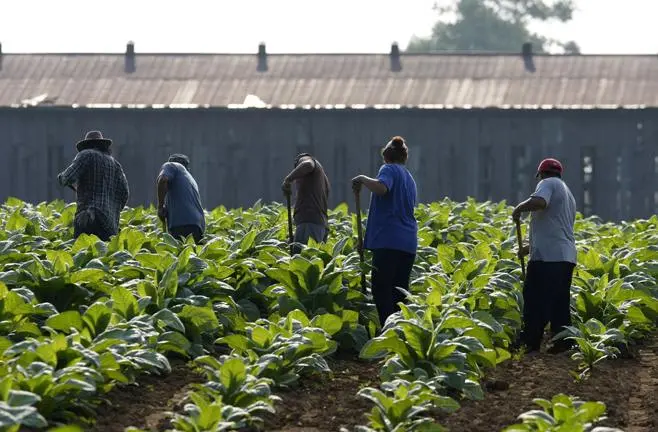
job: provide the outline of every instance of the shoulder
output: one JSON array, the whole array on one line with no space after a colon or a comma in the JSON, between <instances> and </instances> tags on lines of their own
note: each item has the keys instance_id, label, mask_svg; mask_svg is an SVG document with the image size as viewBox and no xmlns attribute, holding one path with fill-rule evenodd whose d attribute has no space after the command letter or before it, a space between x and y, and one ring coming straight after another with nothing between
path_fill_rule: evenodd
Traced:
<instances>
[{"instance_id":1,"label":"shoulder","mask_svg":"<svg viewBox=\"0 0 658 432\"><path fill-rule=\"evenodd\" d=\"M562 183L562 180L556 177L548 177L550 178L543 179L538 183L538 187L549 188L554 188Z\"/></svg>"},{"instance_id":2,"label":"shoulder","mask_svg":"<svg viewBox=\"0 0 658 432\"><path fill-rule=\"evenodd\" d=\"M165 162L162 166L162 170L164 170L168 172L176 172L184 170L184 167L180 164L176 162Z\"/></svg>"},{"instance_id":3,"label":"shoulder","mask_svg":"<svg viewBox=\"0 0 658 432\"><path fill-rule=\"evenodd\" d=\"M116 159L112 157L112 160L115 166L118 170L123 171L123 168L121 163Z\"/></svg>"},{"instance_id":4,"label":"shoulder","mask_svg":"<svg viewBox=\"0 0 658 432\"><path fill-rule=\"evenodd\" d=\"M90 149L86 149L77 153L75 159L82 160L94 158L98 157L100 155L97 151Z\"/></svg>"}]
</instances>

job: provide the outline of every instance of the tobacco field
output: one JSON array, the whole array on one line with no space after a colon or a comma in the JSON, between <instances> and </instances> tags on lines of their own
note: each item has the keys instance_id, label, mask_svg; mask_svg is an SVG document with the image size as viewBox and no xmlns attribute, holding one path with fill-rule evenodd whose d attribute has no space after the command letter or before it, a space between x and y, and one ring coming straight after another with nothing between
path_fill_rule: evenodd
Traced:
<instances>
[{"instance_id":1,"label":"tobacco field","mask_svg":"<svg viewBox=\"0 0 658 432\"><path fill-rule=\"evenodd\" d=\"M503 203L454 202L447 200L417 207L419 246L407 304L380 329L371 296L361 291L361 272L370 270L358 260L356 218L343 204L330 212L330 235L327 244L311 244L291 259L288 247L286 209L277 203L230 210L221 207L207 212L207 233L202 244L182 243L163 233L154 209L136 208L123 211L120 234L106 243L88 235L73 240L72 223L76 205L56 202L31 205L11 198L0 209L0 431L150 430L192 431L324 430L387 431L575 431L658 430L658 408L648 396L658 394L655 337L658 314L658 218L613 224L579 216L576 225L579 260L572 287L573 326L567 331L578 347L564 354L527 356L510 352L510 345L521 326L521 269L516 256L517 245L510 207ZM531 376L542 380L524 386Z\"/></svg>"}]
</instances>

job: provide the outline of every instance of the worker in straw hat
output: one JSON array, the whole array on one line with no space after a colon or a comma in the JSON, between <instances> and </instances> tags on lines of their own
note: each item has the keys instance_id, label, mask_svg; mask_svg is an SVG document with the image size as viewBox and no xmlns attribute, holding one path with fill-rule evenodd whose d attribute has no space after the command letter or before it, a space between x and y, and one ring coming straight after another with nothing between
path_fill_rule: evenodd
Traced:
<instances>
[{"instance_id":1,"label":"worker in straw hat","mask_svg":"<svg viewBox=\"0 0 658 432\"><path fill-rule=\"evenodd\" d=\"M129 186L121 164L112 157L111 152L112 140L103 137L101 131L91 131L86 134L84 139L78 142L76 146L78 152L71 165L58 175L58 181L63 186L68 186L76 191L77 199L77 208L74 223L74 234L76 238L82 234L93 234L102 240L106 241L113 235L118 234L120 214L127 203L129 195Z\"/></svg>"},{"instance_id":2,"label":"worker in straw hat","mask_svg":"<svg viewBox=\"0 0 658 432\"><path fill-rule=\"evenodd\" d=\"M550 322L553 335L562 331L571 324L570 311L570 289L577 256L574 234L574 226L576 214L576 202L569 188L562 179L563 167L558 160L550 158L544 160L539 164L536 175L539 180L534 193L530 197L515 208L512 215L515 222L520 220L522 213L532 212L529 233L530 244L519 251L519 256L530 255L523 291L523 327L518 345L524 344L528 352L539 351L545 325ZM547 351L557 353L569 349L571 345L569 341L561 338Z\"/></svg>"},{"instance_id":3,"label":"worker in straw hat","mask_svg":"<svg viewBox=\"0 0 658 432\"><path fill-rule=\"evenodd\" d=\"M163 164L157 180L157 199L158 217L167 225L170 235L181 240L189 236L193 237L196 243L200 242L206 228L204 211L201 202L198 186L189 169L190 162L188 156L181 154L172 154L167 162Z\"/></svg>"}]
</instances>

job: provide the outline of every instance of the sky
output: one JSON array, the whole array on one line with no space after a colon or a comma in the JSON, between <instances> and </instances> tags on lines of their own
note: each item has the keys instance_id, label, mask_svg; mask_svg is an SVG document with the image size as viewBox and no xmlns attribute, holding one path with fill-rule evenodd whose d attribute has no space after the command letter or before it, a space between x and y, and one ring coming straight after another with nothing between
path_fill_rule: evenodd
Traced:
<instances>
[{"instance_id":1,"label":"sky","mask_svg":"<svg viewBox=\"0 0 658 432\"><path fill-rule=\"evenodd\" d=\"M265 42L269 53L333 52L342 53L358 52L362 53L389 52L392 41L398 42L403 49L413 34L421 36L429 34L436 17L432 9L435 0L227 0L0 0L0 40L3 52L124 52L127 41L134 40L136 52L183 52L256 53L259 42ZM612 54L658 53L658 30L656 24L658 13L658 0L577 0L578 8L574 20L567 24L535 25L534 29L563 40L576 40L585 54L605 53Z\"/></svg>"}]
</instances>

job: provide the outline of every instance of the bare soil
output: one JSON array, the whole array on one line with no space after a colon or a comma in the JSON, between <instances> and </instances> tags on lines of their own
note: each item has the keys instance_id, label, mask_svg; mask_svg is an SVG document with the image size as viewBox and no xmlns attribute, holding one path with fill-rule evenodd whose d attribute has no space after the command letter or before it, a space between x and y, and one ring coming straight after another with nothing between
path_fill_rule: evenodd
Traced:
<instances>
[{"instance_id":1,"label":"bare soil","mask_svg":"<svg viewBox=\"0 0 658 432\"><path fill-rule=\"evenodd\" d=\"M168 424L167 412L174 410L190 388L190 384L203 382L203 377L195 373L184 362L172 363L172 372L165 376L153 376L147 375L140 377L139 384L117 387L108 394L107 402L98 409L97 421L90 431L97 432L123 432L127 427L132 426L152 431L165 430Z\"/></svg>"},{"instance_id":2,"label":"bare soil","mask_svg":"<svg viewBox=\"0 0 658 432\"><path fill-rule=\"evenodd\" d=\"M610 360L600 363L589 378L577 383L568 371L576 369L576 364L567 353L552 355L545 353L524 356L519 360L510 360L491 372L484 384L486 398L482 401L461 401L461 410L449 415L442 415L436 420L451 431L485 432L498 431L516 422L518 415L528 410L537 408L531 400L538 397L548 399L560 392L587 400L603 401L607 407L607 418L601 425L619 428L627 432L658 432L658 335L655 335L630 358ZM263 431L308 432L353 430L354 426L367 423L366 415L371 408L371 403L356 394L362 387L379 385L379 365L350 359L331 359L329 364L333 372L330 376L303 377L294 389L275 392L283 401L276 403L276 414L266 417ZM181 363L172 366L172 373L166 377L148 376L139 379L141 384L117 388L108 395L109 402L100 408L96 425L91 431L123 432L128 425L151 431L164 431L169 427L168 412L181 410L184 397L192 383L202 382L203 378Z\"/></svg>"},{"instance_id":3,"label":"bare soil","mask_svg":"<svg viewBox=\"0 0 658 432\"><path fill-rule=\"evenodd\" d=\"M328 363L333 372L332 376L326 377L320 381L316 378L308 378L300 380L300 387L287 391L276 392L283 400L276 404L277 415L267 417L264 429L268 431L303 432L332 431L339 431L342 427L351 430L358 424L368 424L365 415L371 408L371 404L362 397L357 396L357 392L363 387L379 385L379 366L375 363L366 363L353 360L333 360Z\"/></svg>"},{"instance_id":4,"label":"bare soil","mask_svg":"<svg viewBox=\"0 0 658 432\"><path fill-rule=\"evenodd\" d=\"M605 402L607 409L607 419L598 425L619 428L627 432L641 432L658 431L658 404L656 400L658 393L658 338L654 337L649 343L639 350L635 358L610 360L600 363L589 378L578 383L569 372L577 366L568 353L553 355L542 353L526 356L518 361L512 360L505 363L492 372L485 383L485 399L481 401L463 401L461 409L451 415L443 416L437 420L451 431L468 431L472 432L499 431L505 427L516 423L518 415L531 409L539 409L532 402L533 398L551 399L556 394L563 393L586 400Z\"/></svg>"}]
</instances>

